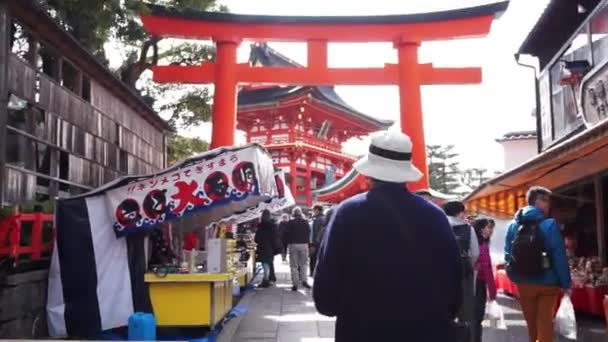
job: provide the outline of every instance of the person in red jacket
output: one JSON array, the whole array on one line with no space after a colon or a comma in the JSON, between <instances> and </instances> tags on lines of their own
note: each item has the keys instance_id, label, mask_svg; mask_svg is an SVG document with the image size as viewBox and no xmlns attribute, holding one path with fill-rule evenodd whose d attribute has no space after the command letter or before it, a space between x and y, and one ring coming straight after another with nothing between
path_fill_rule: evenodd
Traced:
<instances>
[{"instance_id":1,"label":"person in red jacket","mask_svg":"<svg viewBox=\"0 0 608 342\"><path fill-rule=\"evenodd\" d=\"M494 277L490 252L490 239L493 233L494 225L494 221L490 219L482 218L474 221L473 225L479 244L479 256L475 265L475 270L477 271L476 288L475 318L474 322L476 325L474 331L475 334L474 339L475 342L482 342L482 324L485 314L487 300L492 301L496 299L497 293Z\"/></svg>"}]
</instances>

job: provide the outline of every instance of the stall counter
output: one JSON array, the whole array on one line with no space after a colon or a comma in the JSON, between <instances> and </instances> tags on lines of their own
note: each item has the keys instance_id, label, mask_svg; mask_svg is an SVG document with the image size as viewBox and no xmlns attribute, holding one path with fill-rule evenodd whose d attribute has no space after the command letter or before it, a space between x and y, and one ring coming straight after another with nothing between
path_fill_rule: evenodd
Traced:
<instances>
[{"instance_id":1,"label":"stall counter","mask_svg":"<svg viewBox=\"0 0 608 342\"><path fill-rule=\"evenodd\" d=\"M168 274L164 276L160 276L153 273L147 273L144 278L149 287L151 301L158 326L187 327L202 326L213 327L232 309L232 288L233 274L228 273L212 274L205 273L195 274Z\"/></svg>"}]
</instances>

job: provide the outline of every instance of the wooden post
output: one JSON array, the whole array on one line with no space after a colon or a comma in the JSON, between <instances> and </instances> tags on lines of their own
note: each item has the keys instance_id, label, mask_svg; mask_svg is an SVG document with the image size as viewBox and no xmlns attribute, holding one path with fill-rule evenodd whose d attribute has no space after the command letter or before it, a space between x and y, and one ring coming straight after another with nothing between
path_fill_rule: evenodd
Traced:
<instances>
[{"instance_id":1,"label":"wooden post","mask_svg":"<svg viewBox=\"0 0 608 342\"><path fill-rule=\"evenodd\" d=\"M4 204L5 200L6 164L7 115L8 103L8 68L10 53L10 49L11 19L7 7L7 2L0 2L0 205Z\"/></svg>"},{"instance_id":2,"label":"wooden post","mask_svg":"<svg viewBox=\"0 0 608 342\"><path fill-rule=\"evenodd\" d=\"M312 174L311 165L314 157L312 156L308 156L305 161L306 163L306 177L305 184L306 200L306 204L308 207L312 206L312 189L311 185L312 179Z\"/></svg>"},{"instance_id":3,"label":"wooden post","mask_svg":"<svg viewBox=\"0 0 608 342\"><path fill-rule=\"evenodd\" d=\"M291 176L290 189L294 198L297 198L297 157L295 153L291 153L293 154L290 154L290 174Z\"/></svg>"},{"instance_id":4,"label":"wooden post","mask_svg":"<svg viewBox=\"0 0 608 342\"><path fill-rule=\"evenodd\" d=\"M594 179L595 206L596 212L596 224L597 234L598 252L598 256L600 259L603 266L607 265L606 254L606 237L604 203L604 191L603 187L602 178L600 175L596 175Z\"/></svg>"}]
</instances>

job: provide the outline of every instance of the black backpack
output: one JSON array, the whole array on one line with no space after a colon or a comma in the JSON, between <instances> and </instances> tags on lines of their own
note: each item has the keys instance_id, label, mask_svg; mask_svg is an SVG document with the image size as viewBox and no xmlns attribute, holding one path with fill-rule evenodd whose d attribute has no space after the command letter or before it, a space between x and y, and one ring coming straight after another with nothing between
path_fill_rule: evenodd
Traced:
<instances>
[{"instance_id":1,"label":"black backpack","mask_svg":"<svg viewBox=\"0 0 608 342\"><path fill-rule=\"evenodd\" d=\"M473 267L471 263L471 252L470 248L471 242L471 227L467 224L463 224L452 227L459 247L461 257L461 261L463 269L463 277L470 277L473 273Z\"/></svg>"},{"instance_id":2,"label":"black backpack","mask_svg":"<svg viewBox=\"0 0 608 342\"><path fill-rule=\"evenodd\" d=\"M540 229L540 222L536 221L522 221L520 211L518 222L522 222L517 229L511 248L511 260L508 266L510 271L514 274L524 276L532 276L541 274L548 268L547 257L545 250L544 237Z\"/></svg>"}]
</instances>

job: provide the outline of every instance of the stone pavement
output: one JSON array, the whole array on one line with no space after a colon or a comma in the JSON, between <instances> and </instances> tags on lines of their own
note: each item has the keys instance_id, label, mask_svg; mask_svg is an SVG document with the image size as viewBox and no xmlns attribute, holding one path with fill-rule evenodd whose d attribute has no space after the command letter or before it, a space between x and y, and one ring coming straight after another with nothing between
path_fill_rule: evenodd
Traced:
<instances>
[{"instance_id":1,"label":"stone pavement","mask_svg":"<svg viewBox=\"0 0 608 342\"><path fill-rule=\"evenodd\" d=\"M230 342L326 342L333 341L334 327L334 320L316 313L310 290L301 289L297 292L292 292L288 265L282 263L279 257L275 262L277 278L277 285L267 289L258 289L246 305L248 310L241 319Z\"/></svg>"},{"instance_id":2,"label":"stone pavement","mask_svg":"<svg viewBox=\"0 0 608 342\"><path fill-rule=\"evenodd\" d=\"M276 286L266 289L258 289L254 293L247 295L242 304L248 308L247 312L240 317L237 322L230 322L233 326L220 336L219 341L228 342L329 342L333 341L334 331L334 319L322 316L316 312L310 291L302 289L292 293L288 265L283 264L278 257L275 264L278 281ZM500 330L489 327L489 321L485 323L483 342L528 342L526 325L517 300L501 295L498 300L503 309L508 330ZM578 318L579 334L578 341L593 342L607 341L605 325L600 319ZM406 335L402 341L407 341Z\"/></svg>"}]
</instances>

